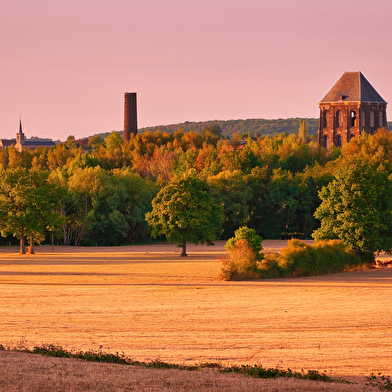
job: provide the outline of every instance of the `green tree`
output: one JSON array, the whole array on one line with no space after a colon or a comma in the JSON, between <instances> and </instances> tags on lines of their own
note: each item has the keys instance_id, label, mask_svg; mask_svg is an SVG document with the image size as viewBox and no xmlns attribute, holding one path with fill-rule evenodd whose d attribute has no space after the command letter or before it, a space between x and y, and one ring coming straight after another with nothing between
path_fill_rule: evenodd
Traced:
<instances>
[{"instance_id":1,"label":"green tree","mask_svg":"<svg viewBox=\"0 0 392 392\"><path fill-rule=\"evenodd\" d=\"M299 230L298 226L297 217L299 206L299 193L297 184L291 172L280 169L275 169L273 172L270 183L268 185L268 193L265 198L266 206L262 234L264 238L281 238L282 234L286 236L289 233L297 232Z\"/></svg>"},{"instance_id":2,"label":"green tree","mask_svg":"<svg viewBox=\"0 0 392 392\"><path fill-rule=\"evenodd\" d=\"M12 235L20 240L20 253L25 254L25 238L29 238L31 247L35 243L33 242L42 240L47 232L54 233L61 225L60 215L56 212L58 201L55 186L48 181L48 172L35 170L28 170L24 168L8 169L0 168L0 230L2 236Z\"/></svg>"},{"instance_id":3,"label":"green tree","mask_svg":"<svg viewBox=\"0 0 392 392\"><path fill-rule=\"evenodd\" d=\"M356 159L341 166L337 172L334 179L327 187L323 187L319 194L322 203L315 212L315 217L321 221L321 227L311 235L317 240L328 239L339 239L358 254L367 259L374 259L374 252L384 251L388 253L392 252L392 180L382 165L374 164Z\"/></svg>"},{"instance_id":4,"label":"green tree","mask_svg":"<svg viewBox=\"0 0 392 392\"><path fill-rule=\"evenodd\" d=\"M114 131L106 138L105 137L105 142L107 149L112 150L121 149L123 142L122 138L121 137L118 132Z\"/></svg>"},{"instance_id":5,"label":"green tree","mask_svg":"<svg viewBox=\"0 0 392 392\"><path fill-rule=\"evenodd\" d=\"M64 227L64 241L68 243L74 242L76 246L84 243L91 245L98 243L106 245L113 245L127 236L129 230L129 226L123 214L118 210L120 205L123 192L119 190L119 180L109 172L104 170L98 166L94 167L76 168L67 180L67 197L63 200L64 212L68 219Z\"/></svg>"},{"instance_id":6,"label":"green tree","mask_svg":"<svg viewBox=\"0 0 392 392\"><path fill-rule=\"evenodd\" d=\"M224 238L228 238L233 235L235 230L246 222L249 217L249 202L252 197L252 189L247 185L245 176L241 171L236 170L234 171L223 171L216 175L208 177L207 182L211 190L212 194L220 205L222 205L223 209L224 222L223 225Z\"/></svg>"},{"instance_id":7,"label":"green tree","mask_svg":"<svg viewBox=\"0 0 392 392\"><path fill-rule=\"evenodd\" d=\"M113 174L118 180L118 185L117 192L120 197L120 203L117 209L124 217L129 227L126 239L127 242L139 241L146 240L149 235L149 228L144 215L152 209L151 201L157 194L159 189L153 182L142 178L137 174L132 172L128 167L124 169L114 169Z\"/></svg>"},{"instance_id":8,"label":"green tree","mask_svg":"<svg viewBox=\"0 0 392 392\"><path fill-rule=\"evenodd\" d=\"M95 135L88 138L88 145L92 147L97 146L95 145L103 144L104 142L104 138L102 136L98 135Z\"/></svg>"},{"instance_id":9,"label":"green tree","mask_svg":"<svg viewBox=\"0 0 392 392\"><path fill-rule=\"evenodd\" d=\"M75 149L79 147L79 146L75 139L75 136L71 135L69 135L64 143L65 146L69 149Z\"/></svg>"},{"instance_id":10,"label":"green tree","mask_svg":"<svg viewBox=\"0 0 392 392\"><path fill-rule=\"evenodd\" d=\"M204 181L197 177L195 170L191 170L178 179L174 180L162 189L152 201L152 211L146 214L146 219L152 230L152 236L165 235L168 241L177 244L178 247L182 247L181 256L187 256L186 251L186 243L201 244L206 243L211 246L221 232L222 222L222 207L217 204L214 199L209 193L209 189Z\"/></svg>"},{"instance_id":11,"label":"green tree","mask_svg":"<svg viewBox=\"0 0 392 392\"><path fill-rule=\"evenodd\" d=\"M241 227L235 231L235 237L230 238L226 243L225 248L231 253L236 247L239 240L245 240L256 255L256 260L261 261L263 258L263 254L261 253L262 247L262 238L258 235L254 229L250 229L247 227Z\"/></svg>"}]
</instances>

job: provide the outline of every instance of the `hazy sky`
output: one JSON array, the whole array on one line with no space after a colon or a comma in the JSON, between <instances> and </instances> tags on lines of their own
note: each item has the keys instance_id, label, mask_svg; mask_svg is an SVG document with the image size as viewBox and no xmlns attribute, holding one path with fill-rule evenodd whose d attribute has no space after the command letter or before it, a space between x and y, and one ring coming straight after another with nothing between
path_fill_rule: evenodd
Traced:
<instances>
[{"instance_id":1,"label":"hazy sky","mask_svg":"<svg viewBox=\"0 0 392 392\"><path fill-rule=\"evenodd\" d=\"M192 121L261 118L318 117L318 103L345 71L361 71L384 99L390 102L387 118L392 120L392 28L390 23L392 12L392 0L267 0L4 0L0 0L0 138L16 137L20 114L26 137L38 136L64 140L69 134L79 138L101 132L123 129L123 106L124 92L138 92L138 127L142 127Z\"/></svg>"}]
</instances>

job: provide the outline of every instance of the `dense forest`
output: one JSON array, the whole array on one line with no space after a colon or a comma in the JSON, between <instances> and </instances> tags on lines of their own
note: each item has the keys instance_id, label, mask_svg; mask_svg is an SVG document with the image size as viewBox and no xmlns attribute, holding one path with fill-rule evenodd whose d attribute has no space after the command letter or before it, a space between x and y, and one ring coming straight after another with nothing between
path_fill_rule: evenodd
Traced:
<instances>
[{"instance_id":1,"label":"dense forest","mask_svg":"<svg viewBox=\"0 0 392 392\"><path fill-rule=\"evenodd\" d=\"M89 144L83 148L72 137L54 147L19 152L13 147L0 150L0 166L2 173L0 183L0 212L3 218L0 227L4 243L14 241L12 235L21 236L16 227L23 226L24 234L33 241L48 241L53 234L60 243L75 245L117 245L150 240L150 231L144 216L152 209L152 201L161 188L191 169L206 183L210 193L224 210L222 239L230 238L236 229L244 225L254 229L262 238L309 238L313 231L321 226L313 214L320 204L319 191L332 180L337 169L346 161L359 156L364 161L379 162L392 173L392 136L385 128L372 135L365 135L353 139L341 149L326 150L307 137L305 128L297 129L296 133L244 138L236 132L228 139L218 125L211 125L198 132L179 129L173 132L149 131L131 137L130 141L125 143L116 131L104 139L99 136L89 137ZM51 200L51 208L36 210L41 220L32 221L30 214L37 200ZM56 219L44 220L56 212Z\"/></svg>"}]
</instances>

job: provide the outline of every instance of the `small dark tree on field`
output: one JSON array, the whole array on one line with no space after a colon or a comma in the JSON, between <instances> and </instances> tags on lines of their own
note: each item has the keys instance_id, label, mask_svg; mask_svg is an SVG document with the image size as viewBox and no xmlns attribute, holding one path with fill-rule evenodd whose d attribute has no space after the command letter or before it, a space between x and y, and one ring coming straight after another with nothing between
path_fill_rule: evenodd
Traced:
<instances>
[{"instance_id":1,"label":"small dark tree on field","mask_svg":"<svg viewBox=\"0 0 392 392\"><path fill-rule=\"evenodd\" d=\"M163 188L152 201L152 211L146 214L146 219L152 230L152 236L165 235L168 241L177 244L178 247L182 247L181 256L187 256L186 249L186 243L201 244L206 243L211 246L222 232L222 207L218 205L214 199L210 194L206 183L197 176L195 171L191 170L180 178L173 181Z\"/></svg>"},{"instance_id":2,"label":"small dark tree on field","mask_svg":"<svg viewBox=\"0 0 392 392\"><path fill-rule=\"evenodd\" d=\"M337 172L334 179L327 187L323 187L318 195L322 201L315 213L315 217L321 221L321 227L311 235L317 240L328 239L340 239L347 246L366 259L374 260L374 252L383 252L392 253L392 182L382 165L362 162L357 159L343 165Z\"/></svg>"}]
</instances>

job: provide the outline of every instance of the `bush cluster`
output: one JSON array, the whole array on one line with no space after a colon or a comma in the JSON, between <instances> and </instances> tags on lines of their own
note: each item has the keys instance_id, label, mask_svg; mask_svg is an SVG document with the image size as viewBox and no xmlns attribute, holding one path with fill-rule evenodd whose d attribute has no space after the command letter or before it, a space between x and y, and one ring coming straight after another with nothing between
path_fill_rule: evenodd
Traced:
<instances>
[{"instance_id":1,"label":"bush cluster","mask_svg":"<svg viewBox=\"0 0 392 392\"><path fill-rule=\"evenodd\" d=\"M235 237L229 239L224 247L230 252L228 256L219 258L222 263L221 271L219 278L223 280L246 280L258 278L260 277L259 265L264 256L261 252L262 248L262 241L261 237L257 235L254 229L250 229L246 227L242 227L235 231Z\"/></svg>"},{"instance_id":2,"label":"bush cluster","mask_svg":"<svg viewBox=\"0 0 392 392\"><path fill-rule=\"evenodd\" d=\"M282 249L280 255L274 254L265 255L265 260L261 267L263 277L271 278L287 276L292 277L319 275L331 273L341 272L352 266L358 265L362 262L360 258L347 248L343 244L340 240L319 241L313 245L306 244L306 243L296 239L290 239L286 248Z\"/></svg>"},{"instance_id":3,"label":"bush cluster","mask_svg":"<svg viewBox=\"0 0 392 392\"><path fill-rule=\"evenodd\" d=\"M222 265L220 278L223 280L246 280L259 278L260 274L258 268L258 261L255 253L246 241L242 239L237 241L236 247L231 250L228 256L220 258Z\"/></svg>"},{"instance_id":4,"label":"bush cluster","mask_svg":"<svg viewBox=\"0 0 392 392\"><path fill-rule=\"evenodd\" d=\"M221 273L219 278L225 280L246 280L258 278L271 278L294 277L309 276L340 272L353 267L357 267L364 262L354 253L350 250L339 240L320 241L312 245L307 244L297 239L293 239L289 240L286 247L282 249L280 253L268 253L264 254L254 251L248 240L232 238L227 242L226 247L229 251L229 255L220 259L222 263ZM236 236L242 234L242 238L245 230L251 231L246 228L241 228L242 231L237 231Z\"/></svg>"}]
</instances>

